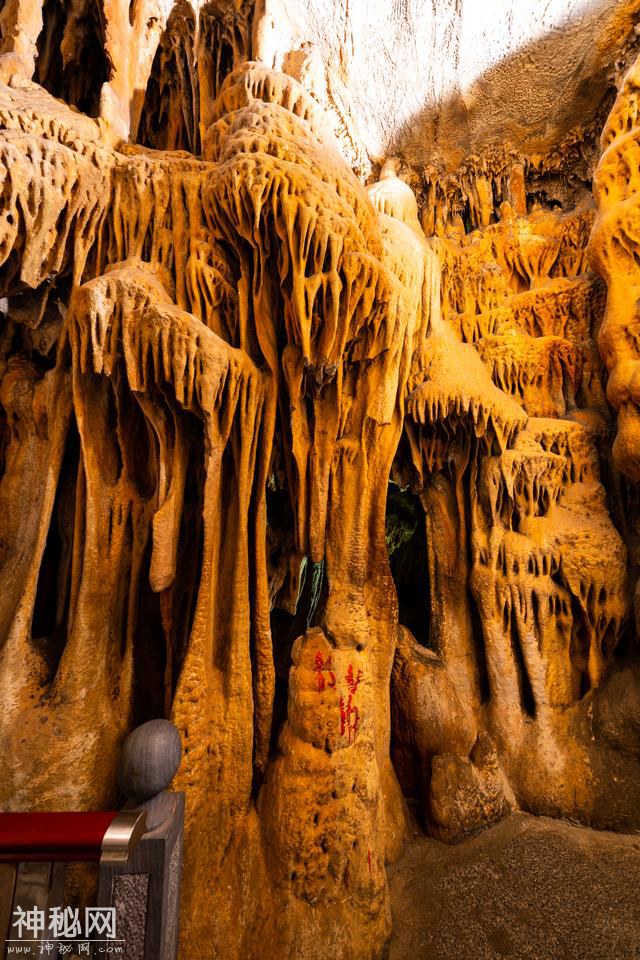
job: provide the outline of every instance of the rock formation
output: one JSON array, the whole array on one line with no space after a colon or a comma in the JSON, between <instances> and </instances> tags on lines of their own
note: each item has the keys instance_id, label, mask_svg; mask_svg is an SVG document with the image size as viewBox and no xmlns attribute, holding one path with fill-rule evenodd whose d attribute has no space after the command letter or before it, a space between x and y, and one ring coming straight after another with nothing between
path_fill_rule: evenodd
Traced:
<instances>
[{"instance_id":1,"label":"rock formation","mask_svg":"<svg viewBox=\"0 0 640 960\"><path fill-rule=\"evenodd\" d=\"M3 810L102 807L117 801L115 769L120 745L134 723L166 715L181 731L185 759L175 781L188 803L180 944L183 958L379 958L392 924L385 867L402 850L413 814L434 836L456 841L519 808L614 830L640 830L640 680L632 605L637 563L640 395L635 385L640 345L634 331L640 257L636 233L639 66L631 66L613 105L609 81L635 56L634 4L618 4L570 29L574 97L543 139L535 123L505 141L510 112L495 120L493 143L477 138L481 115L467 97L467 153L436 136L431 150L390 121L380 161L380 114L365 135L363 105L332 66L325 28L273 3L86 2L7 0L0 12L0 558L0 714ZM586 180L597 155L594 132L610 107L593 202ZM543 93L559 81L555 67L540 82ZM578 56L598 36L589 64Z\"/></svg>"}]
</instances>

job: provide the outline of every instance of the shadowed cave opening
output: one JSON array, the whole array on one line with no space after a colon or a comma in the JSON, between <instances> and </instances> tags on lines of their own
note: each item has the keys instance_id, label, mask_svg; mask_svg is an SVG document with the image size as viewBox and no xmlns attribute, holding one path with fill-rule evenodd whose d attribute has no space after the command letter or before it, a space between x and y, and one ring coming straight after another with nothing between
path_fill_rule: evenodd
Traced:
<instances>
[{"instance_id":1,"label":"shadowed cave opening","mask_svg":"<svg viewBox=\"0 0 640 960\"><path fill-rule=\"evenodd\" d=\"M224 23L211 7L201 9L197 25L192 9L185 1L174 7L158 45L146 90L137 137L139 143L152 149L188 151L196 155L201 152L200 133L202 84L208 82L212 99L217 97L224 80L234 67L234 43L242 50L248 45L241 33L232 37L230 27Z\"/></svg>"},{"instance_id":2,"label":"shadowed cave opening","mask_svg":"<svg viewBox=\"0 0 640 960\"><path fill-rule=\"evenodd\" d=\"M429 596L430 587L424 511L418 496L407 489L403 490L391 481L388 487L386 510L386 543L390 566L397 592L399 611L399 622L409 630L421 646L431 648L430 635Z\"/></svg>"},{"instance_id":3,"label":"shadowed cave opening","mask_svg":"<svg viewBox=\"0 0 640 960\"><path fill-rule=\"evenodd\" d=\"M185 481L184 500L178 537L175 579L171 585L159 593L153 592L149 583L148 572L150 568L152 542L148 541L142 566L144 573L140 590L136 618L137 626L134 650L134 693L133 700L137 724L153 718L169 716L194 621L203 562L204 530L205 443L194 416L183 411L181 415L181 428L189 438L189 450Z\"/></svg>"},{"instance_id":4,"label":"shadowed cave opening","mask_svg":"<svg viewBox=\"0 0 640 960\"><path fill-rule=\"evenodd\" d=\"M205 446L204 439L198 430L194 419L187 417L193 431L186 477L184 504L180 525L178 548L176 581L171 589L170 602L171 622L173 626L173 641L171 663L167 666L168 688L172 699L178 682L180 669L186 653L196 611L198 588L201 579L203 562L204 532L203 516L205 476Z\"/></svg>"},{"instance_id":5,"label":"shadowed cave opening","mask_svg":"<svg viewBox=\"0 0 640 960\"><path fill-rule=\"evenodd\" d=\"M250 56L250 37L246 35L239 29L237 24L227 24L217 15L215 7L210 3L202 9L200 17L200 48L206 60L205 65L205 71L210 80L213 96L217 97L223 82L227 75L232 71L234 64L234 45L240 53L240 59Z\"/></svg>"},{"instance_id":6,"label":"shadowed cave opening","mask_svg":"<svg viewBox=\"0 0 640 960\"><path fill-rule=\"evenodd\" d=\"M68 434L44 551L38 577L31 630L32 641L44 658L51 675L54 675L63 652L66 641L72 574L74 524L80 444L75 418L72 418Z\"/></svg>"},{"instance_id":7,"label":"shadowed cave opening","mask_svg":"<svg viewBox=\"0 0 640 960\"><path fill-rule=\"evenodd\" d=\"M139 127L138 142L153 149L174 150L185 150L194 153L199 152L199 97L194 50L195 34L195 18L190 8L186 4L177 6L171 14L155 55L146 91Z\"/></svg>"},{"instance_id":8,"label":"shadowed cave opening","mask_svg":"<svg viewBox=\"0 0 640 960\"><path fill-rule=\"evenodd\" d=\"M91 116L98 116L101 87L109 78L109 64L104 48L103 27L99 4L88 4L81 16L77 16L73 6L64 0L46 0L42 10L43 26L37 41L38 58L33 79L51 94Z\"/></svg>"},{"instance_id":9,"label":"shadowed cave opening","mask_svg":"<svg viewBox=\"0 0 640 960\"><path fill-rule=\"evenodd\" d=\"M511 648L518 678L521 706L527 718L534 719L536 715L536 704L532 686L515 620L514 612L505 608L503 613L505 633L509 635Z\"/></svg>"},{"instance_id":10,"label":"shadowed cave opening","mask_svg":"<svg viewBox=\"0 0 640 960\"><path fill-rule=\"evenodd\" d=\"M272 751L276 749L279 733L287 717L287 709L292 646L295 640L309 628L319 623L328 588L323 561L315 563L295 549L294 519L291 507L289 490L272 482L267 485L266 497L267 509L267 560L271 605L270 618L275 674L275 684L271 746Z\"/></svg>"},{"instance_id":11,"label":"shadowed cave opening","mask_svg":"<svg viewBox=\"0 0 640 960\"><path fill-rule=\"evenodd\" d=\"M126 519L123 540L123 557L118 586L118 608L120 619L117 630L124 656L130 619L133 639L133 663L132 722L136 725L152 719L168 716L192 629L202 568L203 541L204 441L191 416L183 413L182 427L190 440L183 508L180 521L175 581L160 594L153 591L149 581L152 541L149 529L137 580L132 580L132 556L135 533L131 510ZM32 642L44 658L51 680L55 675L67 642L72 596L74 554L82 575L85 503L82 483L79 479L80 441L76 421L72 416L68 433L37 584L31 632ZM103 457L103 463L111 465L111 479L115 482L126 464L129 479L143 500L155 497L156 445L138 406L129 394L120 390L116 401L115 383L98 381L104 401L112 458ZM125 415L129 431L118 431L117 423Z\"/></svg>"}]
</instances>

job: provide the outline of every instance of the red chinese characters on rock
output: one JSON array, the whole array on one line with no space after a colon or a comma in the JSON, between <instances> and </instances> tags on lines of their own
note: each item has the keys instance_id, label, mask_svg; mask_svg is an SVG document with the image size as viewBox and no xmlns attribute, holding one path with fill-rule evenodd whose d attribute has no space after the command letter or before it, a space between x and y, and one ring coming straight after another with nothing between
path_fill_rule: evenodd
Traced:
<instances>
[{"instance_id":1,"label":"red chinese characters on rock","mask_svg":"<svg viewBox=\"0 0 640 960\"><path fill-rule=\"evenodd\" d=\"M339 697L340 725L340 736L347 735L349 744L355 742L360 722L360 712L355 700L359 685L364 679L362 670L358 669L355 674L353 665L349 663L345 676L347 694ZM330 654L325 658L320 650L315 653L314 666L318 693L336 688L336 677L332 667L332 659Z\"/></svg>"},{"instance_id":2,"label":"red chinese characters on rock","mask_svg":"<svg viewBox=\"0 0 640 960\"><path fill-rule=\"evenodd\" d=\"M317 687L319 692L323 692L326 688L333 689L336 685L336 680L335 675L331 668L331 655L327 656L326 661L323 657L321 652L317 651L315 657L315 666Z\"/></svg>"},{"instance_id":3,"label":"red chinese characters on rock","mask_svg":"<svg viewBox=\"0 0 640 960\"><path fill-rule=\"evenodd\" d=\"M349 744L355 741L358 729L360 717L359 710L354 702L358 687L363 678L362 672L359 668L356 675L354 675L353 666L349 664L345 678L348 691L348 696L346 702L344 696L340 697L339 705L340 713L340 730L341 736L348 735L348 740Z\"/></svg>"}]
</instances>

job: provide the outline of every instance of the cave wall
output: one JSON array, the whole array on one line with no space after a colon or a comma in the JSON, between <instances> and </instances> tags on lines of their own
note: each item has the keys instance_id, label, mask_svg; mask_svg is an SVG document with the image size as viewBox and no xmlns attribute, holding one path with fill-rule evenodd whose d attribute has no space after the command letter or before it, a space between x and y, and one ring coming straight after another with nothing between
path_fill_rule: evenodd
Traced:
<instances>
[{"instance_id":1,"label":"cave wall","mask_svg":"<svg viewBox=\"0 0 640 960\"><path fill-rule=\"evenodd\" d=\"M398 134L404 120L383 97L378 110L396 119L381 148L361 135L366 108L351 89L359 72L342 76L340 111L326 90L335 26L292 6L171 2L76 4L7 0L0 12L0 346L0 802L5 810L99 808L118 802L114 773L121 742L133 724L170 716L183 736L184 760L173 786L186 792L186 854L181 911L181 957L380 958L392 925L384 865L398 856L415 823L443 840L459 840L518 808L616 830L638 830L640 684L633 604L637 562L636 236L637 66L619 73L634 58L633 4L604 5L574 24L571 3L541 25L568 31L566 101L540 140L538 114L564 74L551 67L534 82L527 67L518 88L532 90L531 121L524 133L503 110L490 144L476 140L483 113L456 134L466 149L416 122L408 141ZM443 84L416 85L426 115L443 102ZM485 111L496 86L458 62L460 84L483 83ZM555 39L521 25L527 41L549 60ZM509 70L531 63L508 30ZM410 33L419 8L396 15ZM591 194L600 123L603 153ZM455 19L437 28L470 37ZM367 134L380 137L374 113Z\"/></svg>"}]
</instances>

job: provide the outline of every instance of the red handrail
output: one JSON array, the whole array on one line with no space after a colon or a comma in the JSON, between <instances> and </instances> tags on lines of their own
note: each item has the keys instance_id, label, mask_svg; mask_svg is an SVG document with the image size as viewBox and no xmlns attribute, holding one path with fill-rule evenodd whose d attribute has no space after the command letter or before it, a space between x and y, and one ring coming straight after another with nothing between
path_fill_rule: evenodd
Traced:
<instances>
[{"instance_id":1,"label":"red handrail","mask_svg":"<svg viewBox=\"0 0 640 960\"><path fill-rule=\"evenodd\" d=\"M113 812L52 812L0 813L0 862L52 861L61 862L99 861L111 852L117 855L121 850L124 855L139 838L144 830L144 814L119 813Z\"/></svg>"}]
</instances>

